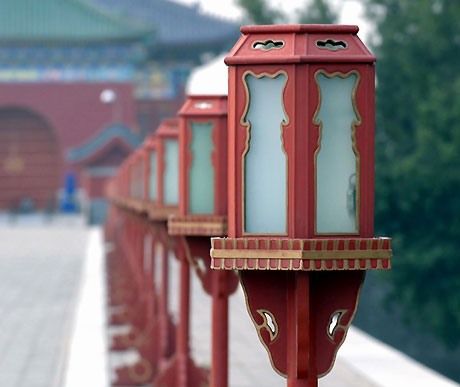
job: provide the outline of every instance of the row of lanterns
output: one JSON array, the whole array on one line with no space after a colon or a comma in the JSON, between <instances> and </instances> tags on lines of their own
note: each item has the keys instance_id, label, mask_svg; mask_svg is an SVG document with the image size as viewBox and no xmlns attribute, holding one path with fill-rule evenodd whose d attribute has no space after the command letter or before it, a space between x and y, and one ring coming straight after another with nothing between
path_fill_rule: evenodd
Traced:
<instances>
[{"instance_id":1,"label":"row of lanterns","mask_svg":"<svg viewBox=\"0 0 460 387\"><path fill-rule=\"evenodd\" d=\"M168 220L169 234L184 237L193 258L198 257L218 273L237 271L246 296L248 311L275 370L297 386L314 386L318 378L329 371L355 313L365 271L371 269L390 269L391 239L375 238L373 232L374 183L374 57L357 36L358 27L326 25L277 25L241 27L242 36L224 60L229 67L229 96L189 96L176 118L164 120L155 133L124 163L110 188L111 197L120 204L146 214L154 221ZM232 279L226 273L221 279L221 286ZM211 247L210 256L205 254Z\"/></svg>"}]
</instances>

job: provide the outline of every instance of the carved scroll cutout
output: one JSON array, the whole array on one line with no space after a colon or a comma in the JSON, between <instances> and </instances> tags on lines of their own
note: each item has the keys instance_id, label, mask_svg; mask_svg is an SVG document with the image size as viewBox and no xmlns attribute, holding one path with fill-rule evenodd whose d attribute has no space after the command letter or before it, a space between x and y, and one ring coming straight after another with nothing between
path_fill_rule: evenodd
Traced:
<instances>
[{"instance_id":1,"label":"carved scroll cutout","mask_svg":"<svg viewBox=\"0 0 460 387\"><path fill-rule=\"evenodd\" d=\"M320 40L316 41L316 46L321 49L327 49L332 51L336 51L342 49L346 49L348 46L346 42L341 40L337 41L333 39L328 39L326 40Z\"/></svg>"},{"instance_id":2,"label":"carved scroll cutout","mask_svg":"<svg viewBox=\"0 0 460 387\"><path fill-rule=\"evenodd\" d=\"M274 316L270 311L262 309L257 310L257 311L263 319L263 323L257 326L258 331L259 331L264 328L267 330L270 336L271 341L275 340L278 334L278 326L276 320Z\"/></svg>"},{"instance_id":3,"label":"carved scroll cutout","mask_svg":"<svg viewBox=\"0 0 460 387\"><path fill-rule=\"evenodd\" d=\"M276 41L269 39L271 40L262 41L258 41L254 42L253 46L253 49L259 49L264 51L268 51L274 49L280 49L285 46L283 41Z\"/></svg>"},{"instance_id":4,"label":"carved scroll cutout","mask_svg":"<svg viewBox=\"0 0 460 387\"><path fill-rule=\"evenodd\" d=\"M330 339L334 341L334 335L337 329L340 328L346 329L346 327L341 325L340 321L343 315L344 316L347 311L345 310L340 310L335 312L331 315L331 316L329 324L327 328L327 333Z\"/></svg>"}]
</instances>

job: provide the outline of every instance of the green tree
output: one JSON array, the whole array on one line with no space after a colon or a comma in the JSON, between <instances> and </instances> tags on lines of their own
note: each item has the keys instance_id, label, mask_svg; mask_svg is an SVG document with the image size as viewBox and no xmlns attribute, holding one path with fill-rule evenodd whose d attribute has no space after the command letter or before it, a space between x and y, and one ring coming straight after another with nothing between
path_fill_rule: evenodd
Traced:
<instances>
[{"instance_id":1,"label":"green tree","mask_svg":"<svg viewBox=\"0 0 460 387\"><path fill-rule=\"evenodd\" d=\"M327 1L323 0L312 0L308 6L303 10L301 12L299 18L299 23L304 24L333 24L337 22L338 18L337 13L332 10Z\"/></svg>"},{"instance_id":2,"label":"green tree","mask_svg":"<svg viewBox=\"0 0 460 387\"><path fill-rule=\"evenodd\" d=\"M280 9L275 9L268 4L266 0L238 0L238 3L244 10L249 23L262 25L267 24L271 24L286 23L287 17ZM297 20L298 23L307 24L331 24L336 22L337 18L337 14L331 9L327 0L309 0L300 11Z\"/></svg>"},{"instance_id":3,"label":"green tree","mask_svg":"<svg viewBox=\"0 0 460 387\"><path fill-rule=\"evenodd\" d=\"M460 63L460 2L448 0L365 0L370 18L375 21L380 42L374 50L377 57L376 130L376 232L393 237L395 255L393 261L393 270L384 276L393 284L391 298L402 301L408 317L434 333L452 348L460 343L460 258L459 248L460 236L460 74L458 70Z\"/></svg>"},{"instance_id":4,"label":"green tree","mask_svg":"<svg viewBox=\"0 0 460 387\"><path fill-rule=\"evenodd\" d=\"M238 0L239 6L243 8L244 11L249 22L254 24L261 25L277 24L277 23L285 21L286 17L282 12L274 9L264 0Z\"/></svg>"}]
</instances>

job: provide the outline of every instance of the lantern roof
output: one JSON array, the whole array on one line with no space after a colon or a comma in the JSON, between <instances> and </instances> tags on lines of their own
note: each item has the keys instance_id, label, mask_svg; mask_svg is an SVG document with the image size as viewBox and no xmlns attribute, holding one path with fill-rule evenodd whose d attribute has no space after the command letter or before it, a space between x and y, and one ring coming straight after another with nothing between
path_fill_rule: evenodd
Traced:
<instances>
[{"instance_id":1,"label":"lantern roof","mask_svg":"<svg viewBox=\"0 0 460 387\"><path fill-rule=\"evenodd\" d=\"M169 138L173 137L178 137L179 133L179 119L177 118L166 118L161 121L160 125L154 134L158 137L169 137Z\"/></svg>"},{"instance_id":2,"label":"lantern roof","mask_svg":"<svg viewBox=\"0 0 460 387\"><path fill-rule=\"evenodd\" d=\"M349 25L307 24L299 24L297 25L275 25L245 26L241 27L242 36L225 59L226 65L249 64L309 63L317 63L321 62L328 63L374 63L376 59L357 36L359 26Z\"/></svg>"},{"instance_id":3,"label":"lantern roof","mask_svg":"<svg viewBox=\"0 0 460 387\"><path fill-rule=\"evenodd\" d=\"M189 95L186 101L182 107L179 112L179 116L184 117L192 117L215 116L223 116L227 115L227 95Z\"/></svg>"}]
</instances>

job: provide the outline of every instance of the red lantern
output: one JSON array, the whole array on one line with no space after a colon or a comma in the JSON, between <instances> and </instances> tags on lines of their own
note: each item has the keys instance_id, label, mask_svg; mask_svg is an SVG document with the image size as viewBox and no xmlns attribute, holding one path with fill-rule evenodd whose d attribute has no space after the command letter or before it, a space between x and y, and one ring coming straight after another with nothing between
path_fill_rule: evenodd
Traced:
<instances>
[{"instance_id":1,"label":"red lantern","mask_svg":"<svg viewBox=\"0 0 460 387\"><path fill-rule=\"evenodd\" d=\"M145 208L149 216L152 220L167 220L169 215L177 214L179 201L179 171L178 122L178 118L170 118L163 120L156 132L146 140L144 153L145 177L144 199L146 202Z\"/></svg>"},{"instance_id":2,"label":"red lantern","mask_svg":"<svg viewBox=\"0 0 460 387\"><path fill-rule=\"evenodd\" d=\"M226 235L227 195L227 96L189 96L187 100L179 112L180 120L180 184L179 216L172 217L169 222L169 232L173 234L207 236Z\"/></svg>"},{"instance_id":3,"label":"red lantern","mask_svg":"<svg viewBox=\"0 0 460 387\"><path fill-rule=\"evenodd\" d=\"M390 239L373 237L374 143L374 58L357 36L358 27L326 25L280 25L276 26L247 26L241 28L243 35L225 59L229 69L229 184L228 238L212 238L212 269L238 270L247 299L248 309L261 340L268 351L274 369L297 385L316 385L316 379L329 371L356 310L359 291L367 269L389 269L391 254Z\"/></svg>"},{"instance_id":4,"label":"red lantern","mask_svg":"<svg viewBox=\"0 0 460 387\"><path fill-rule=\"evenodd\" d=\"M186 265L191 264L201 281L204 289L212 298L213 311L212 316L212 349L210 386L224 386L228 384L228 307L228 296L235 291L238 283L237 278L232 272L210 272L209 236L226 235L227 209L227 97L215 95L189 96L179 113L180 119L179 145L180 149L180 180L179 215L170 217L168 224L169 235L181 236L187 257L187 261L181 264ZM196 379L200 377L199 373L195 372ZM202 266L198 260L203 261Z\"/></svg>"},{"instance_id":5,"label":"red lantern","mask_svg":"<svg viewBox=\"0 0 460 387\"><path fill-rule=\"evenodd\" d=\"M129 204L132 209L140 213L144 211L143 200L142 202L144 191L144 172L145 166L144 161L143 152L142 148L138 148L131 156L129 160L128 167L130 179L129 190L130 188L130 196Z\"/></svg>"}]
</instances>

